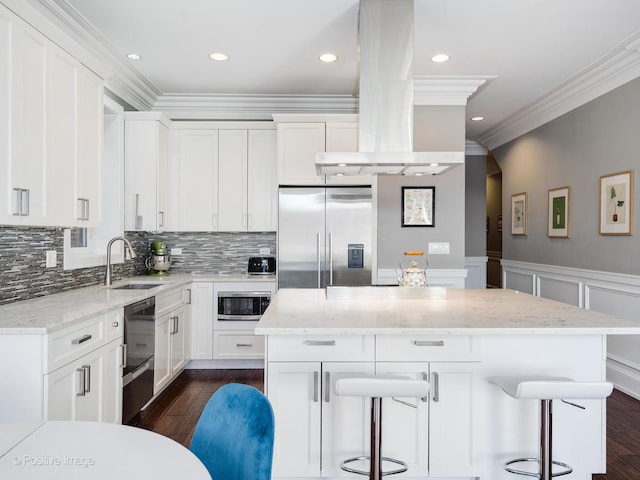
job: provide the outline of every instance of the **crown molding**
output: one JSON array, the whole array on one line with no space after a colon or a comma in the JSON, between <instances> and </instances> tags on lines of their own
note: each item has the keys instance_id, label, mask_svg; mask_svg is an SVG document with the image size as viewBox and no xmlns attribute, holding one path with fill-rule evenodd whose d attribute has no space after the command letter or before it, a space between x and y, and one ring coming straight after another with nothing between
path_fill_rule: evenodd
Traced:
<instances>
[{"instance_id":1,"label":"crown molding","mask_svg":"<svg viewBox=\"0 0 640 480\"><path fill-rule=\"evenodd\" d=\"M465 156L486 156L488 152L487 148L477 142L466 139L465 142Z\"/></svg>"},{"instance_id":2,"label":"crown molding","mask_svg":"<svg viewBox=\"0 0 640 480\"><path fill-rule=\"evenodd\" d=\"M613 48L606 54L535 101L479 135L476 140L492 149L496 148L597 98L640 76L640 30Z\"/></svg>"},{"instance_id":3,"label":"crown molding","mask_svg":"<svg viewBox=\"0 0 640 480\"><path fill-rule=\"evenodd\" d=\"M105 87L134 107L140 110L149 110L161 93L159 89L145 77L125 58L118 54L111 43L64 0L28 0L34 7L52 23L66 34L75 44L60 45L101 76L105 81Z\"/></svg>"},{"instance_id":4,"label":"crown molding","mask_svg":"<svg viewBox=\"0 0 640 480\"><path fill-rule=\"evenodd\" d=\"M496 76L438 76L425 75L421 76L414 76L414 105L459 105L466 106L468 98L477 91L477 89L490 80L497 78Z\"/></svg>"},{"instance_id":5,"label":"crown molding","mask_svg":"<svg viewBox=\"0 0 640 480\"><path fill-rule=\"evenodd\" d=\"M272 115L284 113L298 114L303 113L328 114L334 113L345 114L353 114L358 112L358 99L352 96L328 95L248 95L212 94L210 95L161 95L154 104L152 109L163 112L172 119L186 120L191 119L226 120L230 119L243 120L272 120Z\"/></svg>"}]
</instances>

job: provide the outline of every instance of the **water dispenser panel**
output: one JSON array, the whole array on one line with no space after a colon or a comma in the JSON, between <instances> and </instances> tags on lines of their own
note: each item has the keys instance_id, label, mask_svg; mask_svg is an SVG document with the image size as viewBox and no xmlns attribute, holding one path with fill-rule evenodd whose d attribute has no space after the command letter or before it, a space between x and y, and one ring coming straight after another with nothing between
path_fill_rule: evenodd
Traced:
<instances>
[{"instance_id":1,"label":"water dispenser panel","mask_svg":"<svg viewBox=\"0 0 640 480\"><path fill-rule=\"evenodd\" d=\"M348 244L348 268L364 268L364 244Z\"/></svg>"}]
</instances>

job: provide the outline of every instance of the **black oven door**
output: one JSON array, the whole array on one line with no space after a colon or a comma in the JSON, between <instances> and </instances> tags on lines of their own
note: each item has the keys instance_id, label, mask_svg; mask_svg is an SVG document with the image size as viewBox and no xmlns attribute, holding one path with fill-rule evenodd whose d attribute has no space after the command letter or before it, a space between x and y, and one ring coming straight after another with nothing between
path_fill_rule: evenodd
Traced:
<instances>
[{"instance_id":1,"label":"black oven door","mask_svg":"<svg viewBox=\"0 0 640 480\"><path fill-rule=\"evenodd\" d=\"M270 292L266 291L254 291L250 292L218 292L218 305L217 320L224 321L258 321L268 306L270 301Z\"/></svg>"}]
</instances>

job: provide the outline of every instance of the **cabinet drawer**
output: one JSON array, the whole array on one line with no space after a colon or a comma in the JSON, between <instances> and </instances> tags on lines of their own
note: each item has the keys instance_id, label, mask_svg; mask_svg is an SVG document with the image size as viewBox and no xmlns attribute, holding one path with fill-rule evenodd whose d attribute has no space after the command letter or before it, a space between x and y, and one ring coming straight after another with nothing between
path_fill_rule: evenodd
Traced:
<instances>
[{"instance_id":1,"label":"cabinet drawer","mask_svg":"<svg viewBox=\"0 0 640 480\"><path fill-rule=\"evenodd\" d=\"M119 309L107 313L104 318L105 323L106 341L107 343L113 340L123 337L124 329L123 313L123 309Z\"/></svg>"},{"instance_id":2,"label":"cabinet drawer","mask_svg":"<svg viewBox=\"0 0 640 480\"><path fill-rule=\"evenodd\" d=\"M374 361L374 336L352 335L315 335L313 336L268 336L269 360L288 361Z\"/></svg>"},{"instance_id":3,"label":"cabinet drawer","mask_svg":"<svg viewBox=\"0 0 640 480\"><path fill-rule=\"evenodd\" d=\"M179 289L175 290L156 296L156 318L162 315L168 311L184 304L185 300L184 291L184 287Z\"/></svg>"},{"instance_id":4,"label":"cabinet drawer","mask_svg":"<svg viewBox=\"0 0 640 480\"><path fill-rule=\"evenodd\" d=\"M214 332L214 359L260 359L264 358L265 343L264 338L265 337L246 333L222 332Z\"/></svg>"},{"instance_id":5,"label":"cabinet drawer","mask_svg":"<svg viewBox=\"0 0 640 480\"><path fill-rule=\"evenodd\" d=\"M383 361L465 361L480 360L480 340L476 337L461 335L427 336L421 335L404 335L400 336L384 335L377 335L376 340L376 361Z\"/></svg>"},{"instance_id":6,"label":"cabinet drawer","mask_svg":"<svg viewBox=\"0 0 640 480\"><path fill-rule=\"evenodd\" d=\"M47 363L44 367L45 372L50 372L98 348L106 343L105 334L106 314L90 319L59 331L49 334L47 340Z\"/></svg>"}]
</instances>

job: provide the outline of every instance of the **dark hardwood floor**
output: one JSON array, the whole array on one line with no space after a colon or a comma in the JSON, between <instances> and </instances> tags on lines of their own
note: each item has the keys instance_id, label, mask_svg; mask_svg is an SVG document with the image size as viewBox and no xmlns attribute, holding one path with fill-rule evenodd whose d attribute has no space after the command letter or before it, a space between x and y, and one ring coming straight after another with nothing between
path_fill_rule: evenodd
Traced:
<instances>
[{"instance_id":1,"label":"dark hardwood floor","mask_svg":"<svg viewBox=\"0 0 640 480\"><path fill-rule=\"evenodd\" d=\"M204 406L213 393L222 385L233 382L248 384L263 390L263 370L251 370L185 370L141 416L139 426L169 437L188 447L196 424ZM640 401L639 401L615 389L607 403L607 475L593 475L593 480L640 480Z\"/></svg>"}]
</instances>

